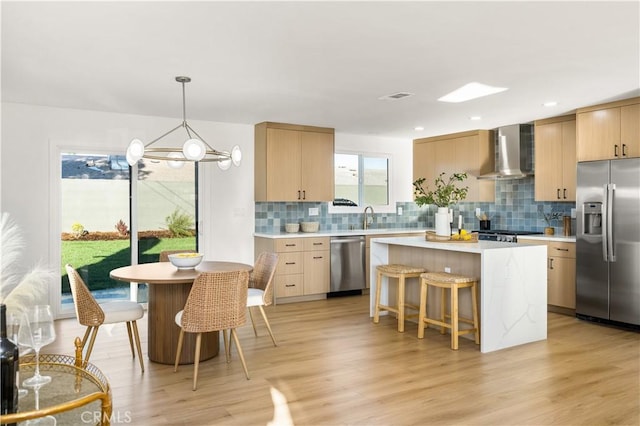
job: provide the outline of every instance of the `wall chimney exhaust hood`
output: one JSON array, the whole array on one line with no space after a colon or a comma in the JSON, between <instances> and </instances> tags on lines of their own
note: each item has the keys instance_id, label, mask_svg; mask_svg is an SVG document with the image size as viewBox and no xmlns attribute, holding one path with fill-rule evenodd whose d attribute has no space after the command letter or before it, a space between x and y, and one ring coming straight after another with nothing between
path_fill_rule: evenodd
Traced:
<instances>
[{"instance_id":1,"label":"wall chimney exhaust hood","mask_svg":"<svg viewBox=\"0 0 640 426\"><path fill-rule=\"evenodd\" d=\"M520 179L533 175L532 165L528 160L527 153L531 146L528 135L532 135L532 125L528 124L517 124L498 128L497 155L497 166L495 172L478 176L478 179L497 180Z\"/></svg>"}]
</instances>

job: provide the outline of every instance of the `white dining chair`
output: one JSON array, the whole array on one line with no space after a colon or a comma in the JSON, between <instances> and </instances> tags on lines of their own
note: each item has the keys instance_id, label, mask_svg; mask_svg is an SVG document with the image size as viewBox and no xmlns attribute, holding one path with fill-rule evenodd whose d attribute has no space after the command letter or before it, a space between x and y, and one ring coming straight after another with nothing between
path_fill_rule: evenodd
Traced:
<instances>
[{"instance_id":1,"label":"white dining chair","mask_svg":"<svg viewBox=\"0 0 640 426\"><path fill-rule=\"evenodd\" d=\"M71 265L67 263L65 267L67 272L74 303L77 319L80 324L87 327L81 345L83 351L88 341L88 346L84 360L86 364L89 360L99 327L104 324L126 323L132 355L135 359L134 337L141 369L144 373L144 364L139 335L136 321L144 316L144 310L141 304L131 301L111 301L99 304L95 299L79 274Z\"/></svg>"},{"instance_id":2,"label":"white dining chair","mask_svg":"<svg viewBox=\"0 0 640 426\"><path fill-rule=\"evenodd\" d=\"M270 306L273 302L273 281L278 261L278 255L275 253L263 252L258 256L253 270L250 275L247 305L255 335L258 336L254 317L251 308L258 307L261 313L274 346L277 346L277 344L263 306Z\"/></svg>"}]
</instances>

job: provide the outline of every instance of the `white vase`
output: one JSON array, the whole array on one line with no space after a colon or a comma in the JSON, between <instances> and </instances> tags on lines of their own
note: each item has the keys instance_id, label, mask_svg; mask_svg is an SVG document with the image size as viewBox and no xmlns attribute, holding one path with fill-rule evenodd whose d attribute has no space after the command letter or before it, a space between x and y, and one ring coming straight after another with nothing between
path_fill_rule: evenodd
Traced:
<instances>
[{"instance_id":1,"label":"white vase","mask_svg":"<svg viewBox=\"0 0 640 426\"><path fill-rule=\"evenodd\" d=\"M447 207L438 207L438 211L435 214L435 229L436 235L441 236L451 236L451 228L449 220L449 211Z\"/></svg>"}]
</instances>

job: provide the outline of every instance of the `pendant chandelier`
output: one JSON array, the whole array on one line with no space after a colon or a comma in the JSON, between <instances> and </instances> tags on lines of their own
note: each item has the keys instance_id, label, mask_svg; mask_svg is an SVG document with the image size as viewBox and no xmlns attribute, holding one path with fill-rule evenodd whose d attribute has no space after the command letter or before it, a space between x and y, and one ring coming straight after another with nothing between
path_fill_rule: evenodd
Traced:
<instances>
[{"instance_id":1,"label":"pendant chandelier","mask_svg":"<svg viewBox=\"0 0 640 426\"><path fill-rule=\"evenodd\" d=\"M145 145L140 139L133 139L128 146L126 153L126 158L129 165L133 166L142 158L153 160L164 160L172 168L182 167L186 161L201 162L217 162L219 168L226 171L232 164L236 166L240 165L242 155L239 146L235 145L231 151L219 151L214 149L187 123L186 118L185 84L191 81L191 77L178 76L174 79L182 85L183 109L183 119L182 123ZM187 139L181 147L164 147L152 145L181 128L185 129Z\"/></svg>"}]
</instances>

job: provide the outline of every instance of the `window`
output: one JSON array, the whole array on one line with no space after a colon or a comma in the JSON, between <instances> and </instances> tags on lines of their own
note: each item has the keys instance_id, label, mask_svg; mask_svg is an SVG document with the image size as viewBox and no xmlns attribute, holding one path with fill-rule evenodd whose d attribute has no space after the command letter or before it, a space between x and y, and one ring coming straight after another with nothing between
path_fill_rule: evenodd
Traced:
<instances>
[{"instance_id":1,"label":"window","mask_svg":"<svg viewBox=\"0 0 640 426\"><path fill-rule=\"evenodd\" d=\"M358 211L368 205L380 207L384 212L384 207L390 205L390 187L389 183L390 169L390 160L389 156L382 154L350 153L336 153L334 158L335 170L335 192L333 206L330 210L335 212L353 210L357 207Z\"/></svg>"}]
</instances>

